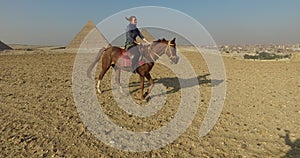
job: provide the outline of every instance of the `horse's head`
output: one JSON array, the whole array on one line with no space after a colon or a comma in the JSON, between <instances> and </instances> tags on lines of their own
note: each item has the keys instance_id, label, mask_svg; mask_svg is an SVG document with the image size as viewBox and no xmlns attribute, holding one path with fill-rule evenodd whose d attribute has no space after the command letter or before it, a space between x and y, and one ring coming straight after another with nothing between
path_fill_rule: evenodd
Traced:
<instances>
[{"instance_id":1,"label":"horse's head","mask_svg":"<svg viewBox=\"0 0 300 158\"><path fill-rule=\"evenodd\" d=\"M177 56L176 44L175 42L176 38L173 38L173 40L167 42L166 53L165 51L166 55L170 58L172 64L177 64L179 60L179 56Z\"/></svg>"},{"instance_id":2,"label":"horse's head","mask_svg":"<svg viewBox=\"0 0 300 158\"><path fill-rule=\"evenodd\" d=\"M169 41L167 39L166 41L163 37L163 39L158 39L160 40L154 41L156 42L160 44L161 44L164 49L165 50L161 53L164 53L170 58L171 62L171 64L177 64L179 60L179 56L177 56L176 44L175 42L176 38L172 38L174 39Z\"/></svg>"}]
</instances>

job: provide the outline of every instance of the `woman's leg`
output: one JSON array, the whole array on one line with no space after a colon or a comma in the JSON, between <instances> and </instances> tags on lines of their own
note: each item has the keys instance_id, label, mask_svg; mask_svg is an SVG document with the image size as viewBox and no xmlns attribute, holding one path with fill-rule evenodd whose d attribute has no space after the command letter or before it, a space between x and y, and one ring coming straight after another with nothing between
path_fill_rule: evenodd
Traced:
<instances>
[{"instance_id":1,"label":"woman's leg","mask_svg":"<svg viewBox=\"0 0 300 158\"><path fill-rule=\"evenodd\" d=\"M135 46L131 48L130 47L130 52L133 56L131 68L131 71L135 73L135 71L138 66L138 62L140 54L138 47L139 46Z\"/></svg>"}]
</instances>

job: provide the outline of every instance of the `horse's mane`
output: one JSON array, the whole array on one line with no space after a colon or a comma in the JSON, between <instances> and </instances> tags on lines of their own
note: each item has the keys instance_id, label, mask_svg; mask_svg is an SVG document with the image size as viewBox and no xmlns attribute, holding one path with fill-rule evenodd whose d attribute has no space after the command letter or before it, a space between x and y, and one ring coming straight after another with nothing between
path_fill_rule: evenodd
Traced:
<instances>
[{"instance_id":1,"label":"horse's mane","mask_svg":"<svg viewBox=\"0 0 300 158\"><path fill-rule=\"evenodd\" d=\"M152 42L162 43L160 42L169 42L164 38L160 39L158 39Z\"/></svg>"},{"instance_id":2,"label":"horse's mane","mask_svg":"<svg viewBox=\"0 0 300 158\"><path fill-rule=\"evenodd\" d=\"M170 42L171 44L176 45L175 41L175 37L174 39L169 41L164 38L160 39L158 39L154 41L153 40L153 45L156 45L160 43L167 44Z\"/></svg>"},{"instance_id":3,"label":"horse's mane","mask_svg":"<svg viewBox=\"0 0 300 158\"><path fill-rule=\"evenodd\" d=\"M154 45L161 43L167 43L168 41L164 38L160 39L158 39L154 41L153 42Z\"/></svg>"}]
</instances>

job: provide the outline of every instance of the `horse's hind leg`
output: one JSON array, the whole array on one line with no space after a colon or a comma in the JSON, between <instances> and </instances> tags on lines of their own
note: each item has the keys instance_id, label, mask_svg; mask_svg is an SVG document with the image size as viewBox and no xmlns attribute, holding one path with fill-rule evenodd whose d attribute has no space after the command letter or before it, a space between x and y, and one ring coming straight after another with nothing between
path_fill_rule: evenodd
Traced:
<instances>
[{"instance_id":1,"label":"horse's hind leg","mask_svg":"<svg viewBox=\"0 0 300 158\"><path fill-rule=\"evenodd\" d=\"M110 61L109 63L107 59L106 62L104 59L102 62L102 68L98 78L97 87L98 94L99 93L101 94L102 93L101 86L101 82L104 76L110 67Z\"/></svg>"},{"instance_id":2,"label":"horse's hind leg","mask_svg":"<svg viewBox=\"0 0 300 158\"><path fill-rule=\"evenodd\" d=\"M101 80L98 80L97 85L97 89L98 93L102 94L100 93L102 93L101 88Z\"/></svg>"}]
</instances>

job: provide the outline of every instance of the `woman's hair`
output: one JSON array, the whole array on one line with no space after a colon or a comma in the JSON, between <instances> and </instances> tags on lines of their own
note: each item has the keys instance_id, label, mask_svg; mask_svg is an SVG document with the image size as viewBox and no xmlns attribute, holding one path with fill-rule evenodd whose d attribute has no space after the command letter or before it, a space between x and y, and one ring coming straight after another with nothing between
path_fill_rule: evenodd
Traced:
<instances>
[{"instance_id":1,"label":"woman's hair","mask_svg":"<svg viewBox=\"0 0 300 158\"><path fill-rule=\"evenodd\" d=\"M129 18L127 17L124 18L128 21L132 21L132 19L136 19L136 17L134 16L130 16Z\"/></svg>"}]
</instances>

